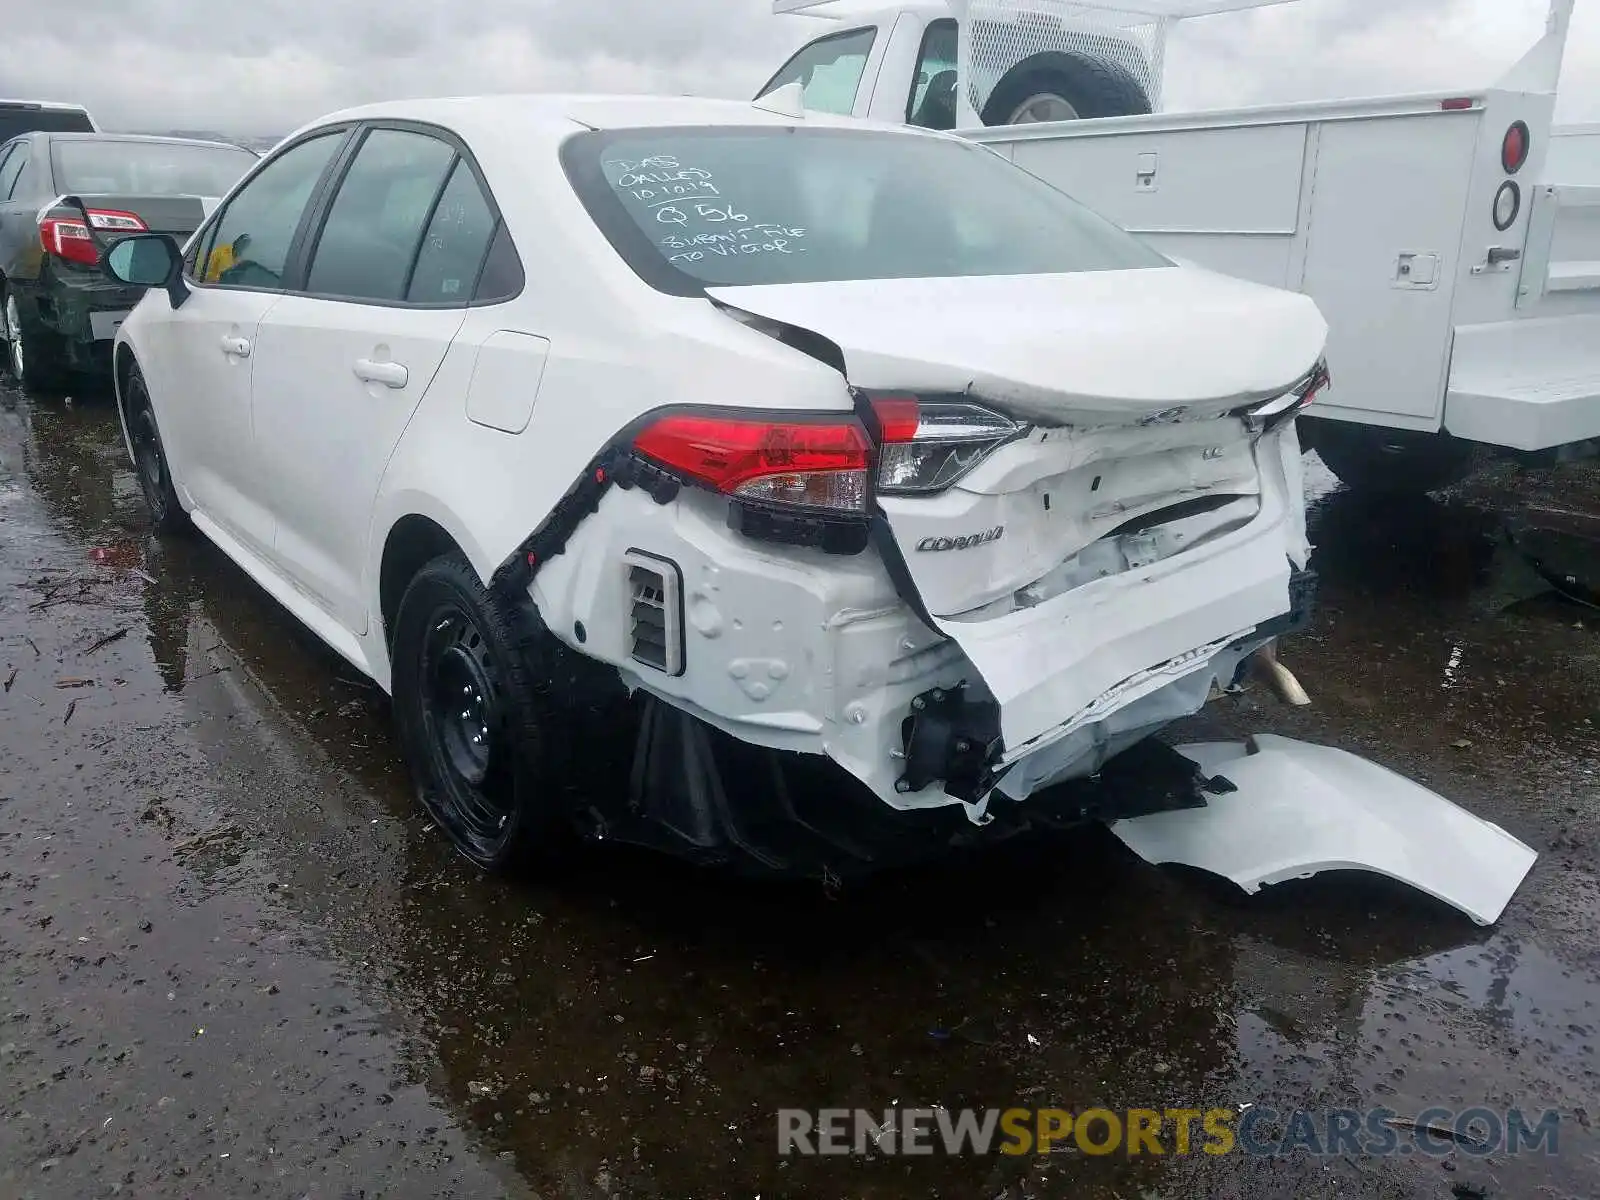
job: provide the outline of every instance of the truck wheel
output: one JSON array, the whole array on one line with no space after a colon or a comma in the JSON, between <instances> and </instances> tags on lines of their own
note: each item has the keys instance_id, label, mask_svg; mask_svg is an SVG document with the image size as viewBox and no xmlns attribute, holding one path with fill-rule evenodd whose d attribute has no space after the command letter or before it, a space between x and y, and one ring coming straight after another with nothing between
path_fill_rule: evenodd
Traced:
<instances>
[{"instance_id":1,"label":"truck wheel","mask_svg":"<svg viewBox=\"0 0 1600 1200\"><path fill-rule=\"evenodd\" d=\"M552 777L550 755L557 751L547 730L552 705L543 701L521 632L523 620L503 598L485 588L466 559L453 553L428 562L411 581L400 603L393 638L393 707L401 745L425 808L462 855L482 870L503 871L535 859L548 861L570 838L571 827Z\"/></svg>"},{"instance_id":2,"label":"truck wheel","mask_svg":"<svg viewBox=\"0 0 1600 1200\"><path fill-rule=\"evenodd\" d=\"M987 127L1060 120L1085 119L1149 113L1153 110L1148 95L1124 69L1104 60L1056 52L1033 55L1014 66L1001 80L986 102L981 117Z\"/></svg>"},{"instance_id":3,"label":"truck wheel","mask_svg":"<svg viewBox=\"0 0 1600 1200\"><path fill-rule=\"evenodd\" d=\"M0 334L5 338L7 367L14 380L30 389L54 389L64 383L66 373L59 349L49 332L38 328L25 318L14 292L8 287L0 287Z\"/></svg>"},{"instance_id":4,"label":"truck wheel","mask_svg":"<svg viewBox=\"0 0 1600 1200\"><path fill-rule=\"evenodd\" d=\"M1315 449L1326 466L1352 491L1420 494L1444 488L1467 477L1480 463L1477 444L1452 438L1446 433L1430 434L1328 421L1301 421L1309 434L1307 448Z\"/></svg>"},{"instance_id":5,"label":"truck wheel","mask_svg":"<svg viewBox=\"0 0 1600 1200\"><path fill-rule=\"evenodd\" d=\"M136 473L150 513L152 524L159 533L185 532L191 523L175 491L167 458L146 384L137 366L132 366L123 387L123 404Z\"/></svg>"}]
</instances>

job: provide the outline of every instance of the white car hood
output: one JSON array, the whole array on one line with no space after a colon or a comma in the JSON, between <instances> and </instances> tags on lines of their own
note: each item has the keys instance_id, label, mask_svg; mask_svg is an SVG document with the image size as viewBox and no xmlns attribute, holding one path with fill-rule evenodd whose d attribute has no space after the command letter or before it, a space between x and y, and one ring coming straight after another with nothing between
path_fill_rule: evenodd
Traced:
<instances>
[{"instance_id":1,"label":"white car hood","mask_svg":"<svg viewBox=\"0 0 1600 1200\"><path fill-rule=\"evenodd\" d=\"M1280 395L1305 375L1325 347L1328 328L1313 300L1187 266L1135 270L1065 274L881 280L707 288L710 298L739 310L820 334L841 347L849 381L860 388L971 394L1027 419L1048 422L1097 418L1116 424L1201 403L1214 414L1234 406Z\"/></svg>"},{"instance_id":2,"label":"white car hood","mask_svg":"<svg viewBox=\"0 0 1600 1200\"><path fill-rule=\"evenodd\" d=\"M1442 797L1378 765L1342 751L1275 736L1257 736L1248 744L1204 744L1178 747L1210 776L1222 775L1239 789L1234 793L1207 797L1206 807L1118 821L1110 828L1130 849L1151 863L1187 865L1228 878L1252 895L1265 886L1335 870L1365 870L1398 880L1458 909L1482 926L1496 922L1536 861L1536 852L1497 826L1471 815Z\"/></svg>"}]
</instances>

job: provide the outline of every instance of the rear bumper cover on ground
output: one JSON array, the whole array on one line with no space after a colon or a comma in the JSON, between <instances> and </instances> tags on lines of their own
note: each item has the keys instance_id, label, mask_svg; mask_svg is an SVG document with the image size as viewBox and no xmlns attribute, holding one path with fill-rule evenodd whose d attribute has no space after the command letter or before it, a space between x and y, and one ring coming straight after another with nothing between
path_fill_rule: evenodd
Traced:
<instances>
[{"instance_id":1,"label":"rear bumper cover on ground","mask_svg":"<svg viewBox=\"0 0 1600 1200\"><path fill-rule=\"evenodd\" d=\"M1179 747L1206 775L1223 777L1238 790L1207 796L1204 806L1117 821L1109 827L1130 849L1152 863L1188 865L1227 878L1251 895L1272 884L1338 870L1361 870L1393 878L1462 911L1480 926L1496 923L1533 866L1538 854L1494 824L1471 815L1442 797L1378 765L1339 750L1275 736L1259 736L1244 744L1207 744Z\"/></svg>"}]
</instances>

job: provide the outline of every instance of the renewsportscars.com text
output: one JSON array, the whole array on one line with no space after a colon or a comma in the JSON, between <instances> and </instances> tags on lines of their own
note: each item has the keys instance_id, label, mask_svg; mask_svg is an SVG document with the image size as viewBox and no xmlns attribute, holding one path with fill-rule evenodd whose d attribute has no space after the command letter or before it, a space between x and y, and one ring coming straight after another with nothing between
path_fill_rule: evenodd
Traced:
<instances>
[{"instance_id":1,"label":"renewsportscars.com text","mask_svg":"<svg viewBox=\"0 0 1600 1200\"><path fill-rule=\"evenodd\" d=\"M878 1154L971 1156L1044 1154L1073 1150L1092 1155L1307 1155L1427 1156L1559 1153L1560 1115L1552 1110L1528 1115L1519 1110L1433 1108L1410 1116L1386 1108L1280 1111L1252 1105L1241 1112L1233 1109L1089 1109L1078 1112L1058 1108L965 1110L935 1108L780 1110L778 1116L779 1155L830 1156Z\"/></svg>"}]
</instances>

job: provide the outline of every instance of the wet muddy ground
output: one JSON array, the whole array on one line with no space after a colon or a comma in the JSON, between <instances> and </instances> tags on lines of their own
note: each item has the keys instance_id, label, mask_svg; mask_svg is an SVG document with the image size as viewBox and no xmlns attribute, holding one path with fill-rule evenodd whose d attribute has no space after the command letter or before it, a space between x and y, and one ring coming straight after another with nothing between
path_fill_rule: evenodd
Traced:
<instances>
[{"instance_id":1,"label":"wet muddy ground","mask_svg":"<svg viewBox=\"0 0 1600 1200\"><path fill-rule=\"evenodd\" d=\"M1505 516L1531 495L1600 513L1600 473L1568 467L1532 482L1502 469L1452 498L1365 504L1334 490L1318 500L1313 530L1325 592L1315 628L1283 649L1317 704L1291 711L1257 688L1215 703L1183 736L1276 731L1349 748L1424 781L1532 844L1542 857L1499 926L1489 932L1405 891L1360 878L1327 877L1246 900L1201 877L1147 867L1098 830L882 880L846 894L730 882L641 855L592 854L557 886L482 880L454 859L413 806L381 703L206 543L151 539L107 396L26 398L0 390L0 963L0 1197L863 1197L1589 1197L1600 1193L1600 1147L1589 1131L1597 1071L1600 613L1543 595L1496 543ZM913 1106L1171 1108L1560 1109L1557 1155L1426 1158L1107 1157L779 1159L776 1109Z\"/></svg>"}]
</instances>

